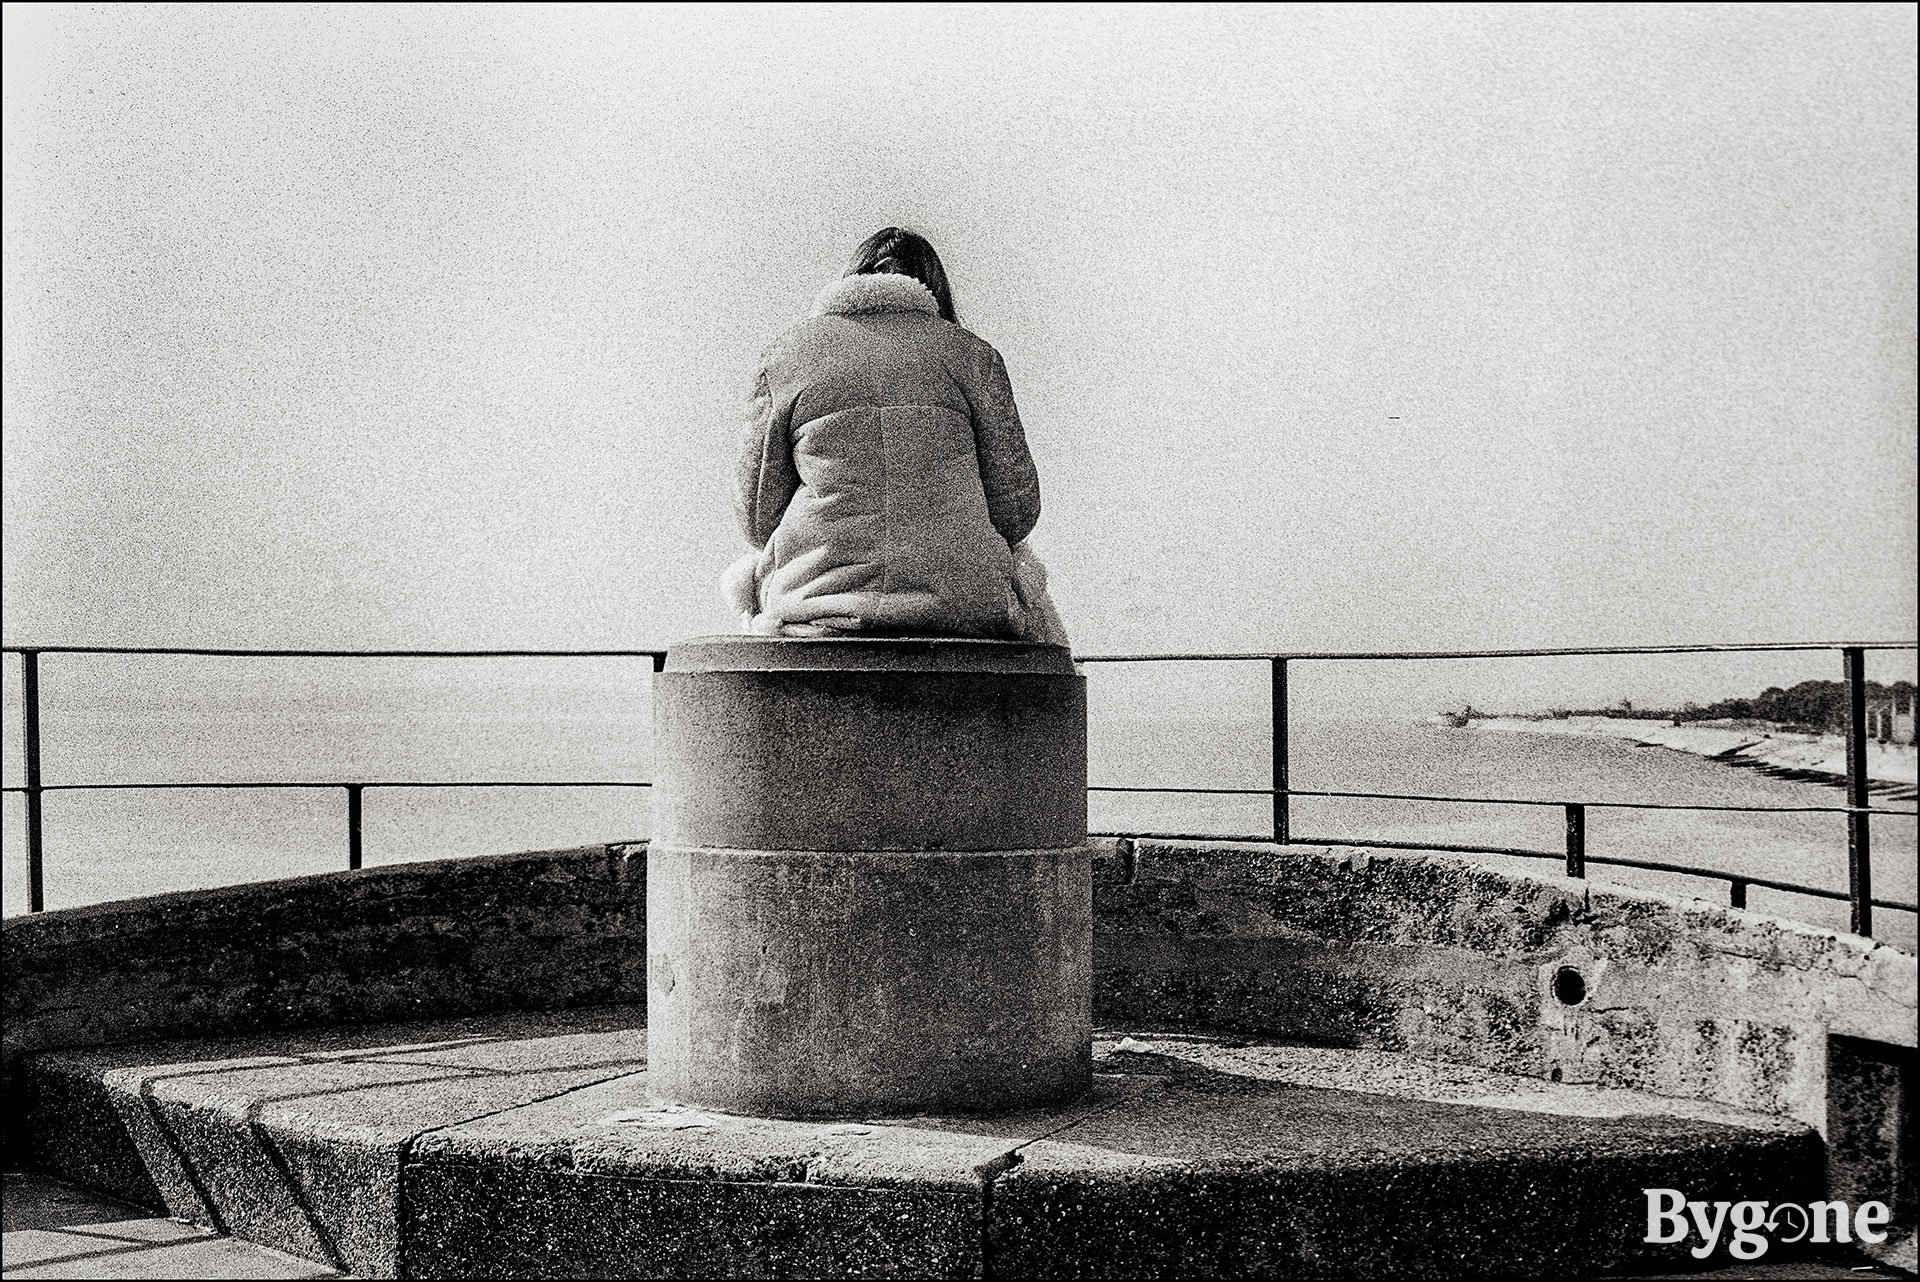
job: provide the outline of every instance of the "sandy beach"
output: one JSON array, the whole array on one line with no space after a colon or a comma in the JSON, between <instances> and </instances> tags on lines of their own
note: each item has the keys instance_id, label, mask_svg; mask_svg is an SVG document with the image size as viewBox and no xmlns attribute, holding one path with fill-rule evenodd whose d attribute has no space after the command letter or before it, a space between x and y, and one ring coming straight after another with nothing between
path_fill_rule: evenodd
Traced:
<instances>
[{"instance_id":1,"label":"sandy beach","mask_svg":"<svg viewBox=\"0 0 1920 1282\"><path fill-rule=\"evenodd\" d=\"M1665 721L1612 717L1576 716L1564 718L1497 717L1476 723L1490 727L1525 733L1617 738L1645 746L1656 746L1737 765L1758 767L1788 777L1843 782L1846 776L1846 749L1841 735L1811 735L1756 728L1750 722L1702 721L1676 725ZM1868 743L1865 770L1877 793L1904 799L1915 795L1917 755L1914 745Z\"/></svg>"}]
</instances>

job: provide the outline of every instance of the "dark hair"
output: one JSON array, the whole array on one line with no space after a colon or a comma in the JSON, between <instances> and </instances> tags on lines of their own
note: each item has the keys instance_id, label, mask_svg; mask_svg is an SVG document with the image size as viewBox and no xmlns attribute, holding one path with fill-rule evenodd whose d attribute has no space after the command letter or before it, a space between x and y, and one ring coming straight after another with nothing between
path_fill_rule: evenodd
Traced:
<instances>
[{"instance_id":1,"label":"dark hair","mask_svg":"<svg viewBox=\"0 0 1920 1282\"><path fill-rule=\"evenodd\" d=\"M850 276L862 274L891 273L909 276L926 286L936 300L942 319L958 324L950 286L939 256L932 245L922 236L898 227L885 227L866 239L856 250L844 274Z\"/></svg>"}]
</instances>

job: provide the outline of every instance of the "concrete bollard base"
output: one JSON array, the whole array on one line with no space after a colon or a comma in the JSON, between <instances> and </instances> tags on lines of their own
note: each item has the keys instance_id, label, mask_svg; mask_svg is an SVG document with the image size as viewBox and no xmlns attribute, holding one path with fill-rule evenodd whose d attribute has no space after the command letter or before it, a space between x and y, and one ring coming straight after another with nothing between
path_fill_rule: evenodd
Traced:
<instances>
[{"instance_id":1,"label":"concrete bollard base","mask_svg":"<svg viewBox=\"0 0 1920 1282\"><path fill-rule=\"evenodd\" d=\"M656 828L648 856L649 1079L658 1098L738 1114L795 1119L1005 1112L1068 1103L1091 1088L1091 848L1086 845L1086 685L1064 647L958 638L783 639L721 636L676 644L655 682Z\"/></svg>"},{"instance_id":2,"label":"concrete bollard base","mask_svg":"<svg viewBox=\"0 0 1920 1282\"><path fill-rule=\"evenodd\" d=\"M648 854L649 1065L652 1090L661 1098L734 1113L787 1118L869 1117L918 1113L1000 1112L1065 1103L1091 1088L1091 848L921 853L745 850L654 846Z\"/></svg>"},{"instance_id":3,"label":"concrete bollard base","mask_svg":"<svg viewBox=\"0 0 1920 1282\"><path fill-rule=\"evenodd\" d=\"M1087 828L1085 683L1064 649L1013 642L908 639L812 640L725 637L679 643L654 683L657 806L655 840L669 845L806 850L999 850L1073 846L1084 842Z\"/></svg>"}]
</instances>

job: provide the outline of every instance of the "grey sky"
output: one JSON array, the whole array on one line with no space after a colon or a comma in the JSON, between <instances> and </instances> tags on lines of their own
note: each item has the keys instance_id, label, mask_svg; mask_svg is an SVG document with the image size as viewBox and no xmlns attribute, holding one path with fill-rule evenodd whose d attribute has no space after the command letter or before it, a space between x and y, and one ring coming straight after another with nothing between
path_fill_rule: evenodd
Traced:
<instances>
[{"instance_id":1,"label":"grey sky","mask_svg":"<svg viewBox=\"0 0 1920 1282\"><path fill-rule=\"evenodd\" d=\"M963 320L1004 351L1042 473L1046 507L1037 539L1080 650L1394 649L1912 636L1915 610L1915 11L1911 6L1700 6L666 9L556 6L12 6L6 11L5 632L9 643L636 647L730 627L711 584L738 547L728 495L738 402L753 356L879 225L923 230L945 253ZM1793 671L1764 660L1640 681L1635 691L1712 696ZM1613 697L1621 669L1576 664L1501 690Z\"/></svg>"}]
</instances>

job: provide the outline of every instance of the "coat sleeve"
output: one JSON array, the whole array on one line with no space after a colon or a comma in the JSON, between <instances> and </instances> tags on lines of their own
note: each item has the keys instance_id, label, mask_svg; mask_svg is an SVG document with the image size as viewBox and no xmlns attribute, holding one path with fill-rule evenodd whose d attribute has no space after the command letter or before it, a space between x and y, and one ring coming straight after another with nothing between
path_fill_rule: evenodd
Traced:
<instances>
[{"instance_id":1,"label":"coat sleeve","mask_svg":"<svg viewBox=\"0 0 1920 1282\"><path fill-rule=\"evenodd\" d=\"M735 510L741 530L753 548L765 547L802 482L793 459L791 432L792 402L779 403L771 391L768 365L770 357L761 358L748 400L736 464Z\"/></svg>"},{"instance_id":2,"label":"coat sleeve","mask_svg":"<svg viewBox=\"0 0 1920 1282\"><path fill-rule=\"evenodd\" d=\"M969 389L976 451L990 517L995 528L1011 545L1025 539L1037 523L1040 512L1040 493L1037 472L1028 447L1004 362L998 351L988 349L990 357L983 380Z\"/></svg>"}]
</instances>

